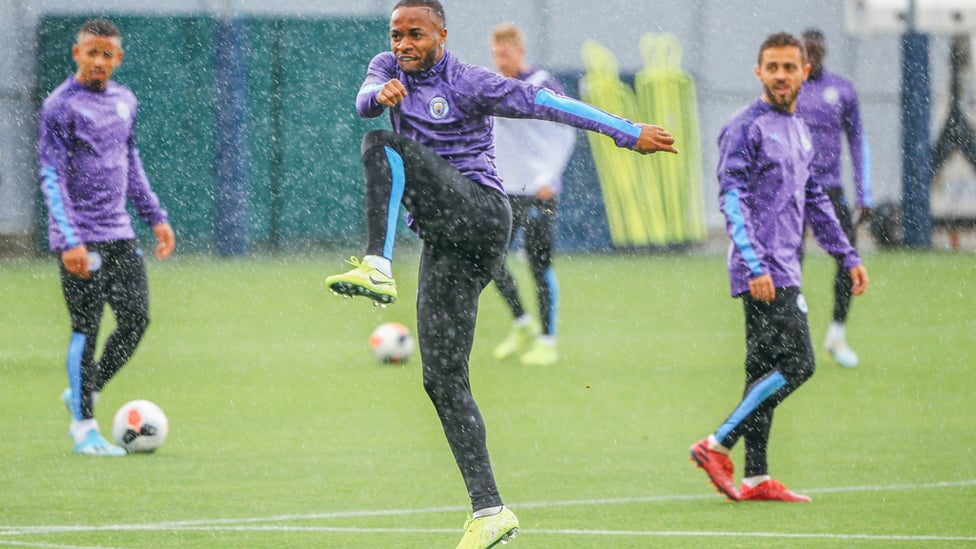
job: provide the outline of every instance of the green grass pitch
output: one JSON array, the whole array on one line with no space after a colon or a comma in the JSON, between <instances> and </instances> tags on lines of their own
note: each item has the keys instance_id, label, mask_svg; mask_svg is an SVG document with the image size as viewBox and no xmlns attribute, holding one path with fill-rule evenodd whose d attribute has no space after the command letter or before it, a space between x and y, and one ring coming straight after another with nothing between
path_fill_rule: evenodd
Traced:
<instances>
[{"instance_id":1,"label":"green grass pitch","mask_svg":"<svg viewBox=\"0 0 976 549\"><path fill-rule=\"evenodd\" d=\"M473 388L486 420L495 473L503 496L522 521L515 548L776 547L959 547L976 545L976 264L973 254L877 253L866 256L872 287L854 303L848 338L862 358L858 369L841 369L819 352L817 375L778 409L770 451L771 473L792 489L813 496L812 504L729 503L717 494L687 459L688 446L717 427L738 401L743 381L742 305L728 297L723 257L716 255L558 255L556 266L560 284L559 364L548 368L524 368L515 361L495 362L490 355L511 324L494 287L484 292L471 366ZM53 260L6 261L0 270L0 547L257 547L410 548L455 547L467 512L467 495L421 382L419 357L402 366L380 366L368 351L368 334L379 323L395 319L415 329L416 252L407 247L395 268L402 300L386 310L332 296L322 288L322 277L345 268L339 251L304 257L223 260L198 256L149 262L153 322L133 360L105 390L96 414L106 434L116 407L133 398L153 399L167 411L171 427L169 440L157 454L108 459L73 455L66 431L69 421L58 396L66 384L64 358L70 329ZM817 252L809 257L805 273L812 334L817 351L829 319L832 261ZM529 287L526 266L514 263L525 296ZM741 469L741 444L732 455Z\"/></svg>"}]
</instances>

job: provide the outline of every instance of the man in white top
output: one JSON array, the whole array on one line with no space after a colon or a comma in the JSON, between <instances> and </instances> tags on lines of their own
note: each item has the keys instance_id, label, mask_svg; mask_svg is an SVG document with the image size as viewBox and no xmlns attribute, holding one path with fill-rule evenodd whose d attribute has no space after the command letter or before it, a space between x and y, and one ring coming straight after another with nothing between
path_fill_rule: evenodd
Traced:
<instances>
[{"instance_id":1,"label":"man in white top","mask_svg":"<svg viewBox=\"0 0 976 549\"><path fill-rule=\"evenodd\" d=\"M558 288L552 266L558 196L562 189L562 175L574 149L576 133L572 127L546 121L526 119L494 118L494 140L497 172L501 177L512 208L513 218L512 235L514 239L519 229L524 230L524 244L527 257L536 286L539 320L534 319L523 307L512 275L503 262L494 276L494 281L516 320L508 336L495 350L495 357L500 360L520 354L522 363L528 365L546 365L555 363L558 358L555 343L556 323L558 308ZM494 29L491 42L495 64L500 74L548 88L559 94L565 93L558 81L548 72L531 67L526 60L523 34L515 25L505 23Z\"/></svg>"}]
</instances>

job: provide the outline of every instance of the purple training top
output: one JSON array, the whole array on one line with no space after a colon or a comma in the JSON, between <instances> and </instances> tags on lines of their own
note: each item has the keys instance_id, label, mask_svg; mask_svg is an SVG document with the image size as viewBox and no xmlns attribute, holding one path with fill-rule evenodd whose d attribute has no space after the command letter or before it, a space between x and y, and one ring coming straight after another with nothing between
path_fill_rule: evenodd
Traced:
<instances>
[{"instance_id":1,"label":"purple training top","mask_svg":"<svg viewBox=\"0 0 976 549\"><path fill-rule=\"evenodd\" d=\"M40 184L48 209L49 246L52 251L63 251L83 244L135 238L132 220L126 209L126 199L130 200L141 218L151 226L167 221L167 215L149 186L135 142L135 125L138 101L129 89L113 81L109 81L104 91L91 91L72 76L55 89L45 100L39 114L39 138Z\"/></svg>"},{"instance_id":2,"label":"purple training top","mask_svg":"<svg viewBox=\"0 0 976 549\"><path fill-rule=\"evenodd\" d=\"M361 117L378 117L386 107L377 102L375 94L391 77L400 80L407 90L408 96L389 112L393 130L432 149L449 162L464 175L476 182L504 192L501 181L495 170L492 128L492 116L550 120L608 135L619 147L634 148L640 133L640 126L587 104L529 83L499 75L485 68L464 63L447 50L441 59L426 71L409 75L401 70L392 52L384 52L375 56L369 64L366 77L357 96L356 105Z\"/></svg>"},{"instance_id":3,"label":"purple training top","mask_svg":"<svg viewBox=\"0 0 976 549\"><path fill-rule=\"evenodd\" d=\"M748 280L767 273L771 274L775 287L801 287L801 253L804 223L808 223L820 246L833 256L841 259L848 269L860 264L861 260L841 229L830 201L810 167L815 152L807 126L799 117L776 110L760 98L737 112L721 131L718 139L719 159L717 172L720 190L719 200L731 241L728 256L728 269L732 296L749 291Z\"/></svg>"},{"instance_id":4,"label":"purple training top","mask_svg":"<svg viewBox=\"0 0 976 549\"><path fill-rule=\"evenodd\" d=\"M841 175L841 135L846 135L851 154L855 188L859 206L872 207L869 149L861 121L858 98L853 85L850 81L824 69L820 76L808 78L802 87L798 98L796 114L806 122L811 134L815 151L812 169L824 188L838 188L842 186Z\"/></svg>"}]
</instances>

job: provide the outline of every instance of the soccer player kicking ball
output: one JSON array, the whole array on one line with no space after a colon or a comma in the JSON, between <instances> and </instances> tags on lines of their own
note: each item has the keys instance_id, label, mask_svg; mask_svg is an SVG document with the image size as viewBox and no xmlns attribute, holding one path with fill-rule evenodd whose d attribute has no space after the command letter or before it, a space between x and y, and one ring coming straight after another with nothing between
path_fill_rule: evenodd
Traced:
<instances>
[{"instance_id":1,"label":"soccer player kicking ball","mask_svg":"<svg viewBox=\"0 0 976 549\"><path fill-rule=\"evenodd\" d=\"M803 121L794 114L800 88L810 70L802 43L789 33L771 34L761 46L755 72L764 88L763 96L736 113L720 132L718 177L720 188L720 204L731 241L728 268L732 295L743 300L746 328L746 388L740 403L714 433L691 446L691 459L705 471L716 488L732 500L762 500L809 502L809 497L793 493L768 475L767 452L774 409L814 373L815 363L807 318L807 307L802 294L800 256L805 222L809 224L820 246L844 264L851 276L853 295L862 295L868 284L867 271L842 230L829 199L810 167L814 152L809 132ZM740 438L745 438L745 471L741 490L735 489L733 464L727 454Z\"/></svg>"},{"instance_id":2,"label":"soccer player kicking ball","mask_svg":"<svg viewBox=\"0 0 976 549\"><path fill-rule=\"evenodd\" d=\"M479 297L504 258L512 225L511 208L493 164L492 116L546 119L609 135L619 145L645 154L660 151L676 152L671 134L658 126L636 124L538 86L463 63L444 48L447 32L444 10L437 0L400 0L392 11L389 33L391 50L374 56L356 99L358 112L365 117L379 117L388 108L393 131L372 131L365 136L361 148L366 180L367 245L364 260L353 260L354 270L326 278L325 284L337 294L367 297L380 304L393 303L398 296L392 271L395 225L401 203L411 215L408 221L423 240L418 280L417 323L425 389L432 401L470 496L473 511L458 548L483 549L512 538L519 526L515 514L503 505L490 464L484 422L471 392L468 370Z\"/></svg>"}]
</instances>

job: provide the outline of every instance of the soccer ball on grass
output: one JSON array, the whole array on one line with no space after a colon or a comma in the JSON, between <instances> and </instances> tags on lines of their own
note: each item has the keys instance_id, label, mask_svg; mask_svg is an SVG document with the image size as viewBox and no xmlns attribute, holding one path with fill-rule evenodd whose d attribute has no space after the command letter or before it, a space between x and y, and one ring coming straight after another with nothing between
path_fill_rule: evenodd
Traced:
<instances>
[{"instance_id":1,"label":"soccer ball on grass","mask_svg":"<svg viewBox=\"0 0 976 549\"><path fill-rule=\"evenodd\" d=\"M117 443L129 453L152 453L164 443L168 434L168 420L162 409L153 402L146 400L134 400L123 405L116 413L113 420L112 433Z\"/></svg>"},{"instance_id":2,"label":"soccer ball on grass","mask_svg":"<svg viewBox=\"0 0 976 549\"><path fill-rule=\"evenodd\" d=\"M413 352L415 345L412 335L406 326L397 322L388 322L380 325L371 333L369 343L376 358L386 364L397 364L406 362Z\"/></svg>"}]
</instances>

